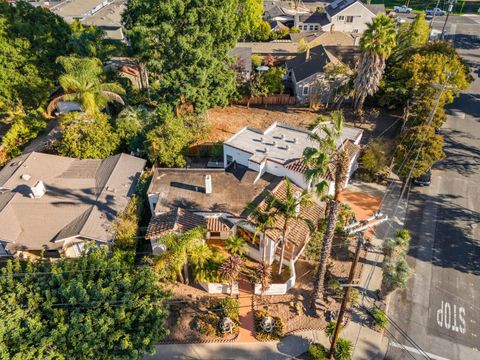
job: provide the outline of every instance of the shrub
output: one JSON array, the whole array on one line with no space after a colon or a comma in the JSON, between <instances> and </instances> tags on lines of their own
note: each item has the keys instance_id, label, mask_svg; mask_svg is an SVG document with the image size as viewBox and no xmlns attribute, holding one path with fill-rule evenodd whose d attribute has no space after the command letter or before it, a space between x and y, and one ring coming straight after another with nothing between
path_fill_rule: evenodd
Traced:
<instances>
[{"instance_id":1,"label":"shrub","mask_svg":"<svg viewBox=\"0 0 480 360\"><path fill-rule=\"evenodd\" d=\"M262 57L260 55L254 54L251 57L252 64L254 68L261 66L262 62Z\"/></svg>"},{"instance_id":2,"label":"shrub","mask_svg":"<svg viewBox=\"0 0 480 360\"><path fill-rule=\"evenodd\" d=\"M342 288L340 282L336 279L330 279L328 282L328 289L332 291L333 293L337 295L341 295L342 291Z\"/></svg>"},{"instance_id":3,"label":"shrub","mask_svg":"<svg viewBox=\"0 0 480 360\"><path fill-rule=\"evenodd\" d=\"M279 340L285 335L285 331L286 327L285 322L281 318L277 317L272 317L274 322L274 326L273 331L269 333L264 331L261 326L262 319L266 317L271 316L268 311L262 310L258 310L254 312L255 332L257 339L264 341Z\"/></svg>"},{"instance_id":4,"label":"shrub","mask_svg":"<svg viewBox=\"0 0 480 360\"><path fill-rule=\"evenodd\" d=\"M194 329L202 334L210 337L214 337L217 335L217 331L218 325L220 321L220 317L215 314L209 313L204 314L200 314L195 316L193 322Z\"/></svg>"},{"instance_id":5,"label":"shrub","mask_svg":"<svg viewBox=\"0 0 480 360\"><path fill-rule=\"evenodd\" d=\"M335 358L339 360L347 360L351 358L352 350L353 346L350 340L339 338L336 344L335 353Z\"/></svg>"},{"instance_id":6,"label":"shrub","mask_svg":"<svg viewBox=\"0 0 480 360\"><path fill-rule=\"evenodd\" d=\"M311 260L317 261L320 257L323 244L324 228L325 230L326 224L324 224L326 223L322 224L322 231L316 231L312 234L308 243L307 244L306 249L304 255L306 259Z\"/></svg>"},{"instance_id":7,"label":"shrub","mask_svg":"<svg viewBox=\"0 0 480 360\"><path fill-rule=\"evenodd\" d=\"M351 288L350 291L349 302L350 306L355 306L358 304L360 295L359 290L355 288Z\"/></svg>"},{"instance_id":8,"label":"shrub","mask_svg":"<svg viewBox=\"0 0 480 360\"><path fill-rule=\"evenodd\" d=\"M407 262L404 257L400 257L398 260L387 259L383 265L382 294L385 295L394 290L398 288L403 288L405 287L410 274L410 268Z\"/></svg>"},{"instance_id":9,"label":"shrub","mask_svg":"<svg viewBox=\"0 0 480 360\"><path fill-rule=\"evenodd\" d=\"M327 336L327 337L331 339L333 337L335 330L337 322L333 320L327 324L327 325L325 329L325 333ZM340 332L342 328L342 326L341 325L340 328Z\"/></svg>"},{"instance_id":10,"label":"shrub","mask_svg":"<svg viewBox=\"0 0 480 360\"><path fill-rule=\"evenodd\" d=\"M380 329L384 329L388 324L388 319L384 311L378 308L373 308L371 311L371 315L373 318L377 327Z\"/></svg>"},{"instance_id":11,"label":"shrub","mask_svg":"<svg viewBox=\"0 0 480 360\"><path fill-rule=\"evenodd\" d=\"M312 360L322 360L327 359L327 356L328 352L322 344L317 343L313 343L309 345L308 352L309 355Z\"/></svg>"},{"instance_id":12,"label":"shrub","mask_svg":"<svg viewBox=\"0 0 480 360\"><path fill-rule=\"evenodd\" d=\"M221 299L219 304L221 308L221 314L225 317L230 317L233 321L238 322L239 320L239 300L230 297L226 297L222 299Z\"/></svg>"},{"instance_id":13,"label":"shrub","mask_svg":"<svg viewBox=\"0 0 480 360\"><path fill-rule=\"evenodd\" d=\"M383 139L376 139L369 143L361 156L360 161L361 167L369 174L372 180L377 181L382 181L389 175L390 171L389 164L391 157L392 148L390 144Z\"/></svg>"}]
</instances>

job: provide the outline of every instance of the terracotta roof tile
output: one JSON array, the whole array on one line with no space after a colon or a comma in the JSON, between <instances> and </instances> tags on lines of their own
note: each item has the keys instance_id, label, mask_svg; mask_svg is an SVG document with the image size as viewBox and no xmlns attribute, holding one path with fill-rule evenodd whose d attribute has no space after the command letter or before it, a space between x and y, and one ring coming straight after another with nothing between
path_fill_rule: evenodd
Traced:
<instances>
[{"instance_id":1,"label":"terracotta roof tile","mask_svg":"<svg viewBox=\"0 0 480 360\"><path fill-rule=\"evenodd\" d=\"M146 239L150 239L159 237L172 232L177 232L179 233L187 231L199 226L206 226L205 218L194 213L181 208L177 208L169 212L152 217L147 229Z\"/></svg>"}]
</instances>

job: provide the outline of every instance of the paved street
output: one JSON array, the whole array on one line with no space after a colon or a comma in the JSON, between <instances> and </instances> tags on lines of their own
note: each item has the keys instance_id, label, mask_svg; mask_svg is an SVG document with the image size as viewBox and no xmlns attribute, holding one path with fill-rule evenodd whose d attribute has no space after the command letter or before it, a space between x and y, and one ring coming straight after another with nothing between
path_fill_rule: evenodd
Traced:
<instances>
[{"instance_id":1,"label":"paved street","mask_svg":"<svg viewBox=\"0 0 480 360\"><path fill-rule=\"evenodd\" d=\"M447 158L435 166L431 187L413 188L411 192L406 225L412 232L413 237L408 263L415 269L415 275L410 279L407 290L397 293L391 300L390 315L407 336L398 331L394 331L395 340L391 341L386 358L391 359L480 359L480 143L480 17L454 17L447 34L473 69L475 82L470 89L462 94L450 108L448 120L443 130Z\"/></svg>"}]
</instances>

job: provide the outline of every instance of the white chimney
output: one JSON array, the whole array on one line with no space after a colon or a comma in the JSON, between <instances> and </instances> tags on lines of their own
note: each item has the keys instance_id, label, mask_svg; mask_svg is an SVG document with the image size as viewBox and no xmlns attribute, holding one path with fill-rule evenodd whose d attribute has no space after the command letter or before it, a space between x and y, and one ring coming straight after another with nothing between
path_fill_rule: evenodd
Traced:
<instances>
[{"instance_id":1,"label":"white chimney","mask_svg":"<svg viewBox=\"0 0 480 360\"><path fill-rule=\"evenodd\" d=\"M43 181L38 181L35 185L31 187L31 192L30 197L35 198L40 198L44 195L46 191Z\"/></svg>"},{"instance_id":2,"label":"white chimney","mask_svg":"<svg viewBox=\"0 0 480 360\"><path fill-rule=\"evenodd\" d=\"M207 194L211 194L212 192L212 182L211 175L206 175L205 178L205 193Z\"/></svg>"}]
</instances>

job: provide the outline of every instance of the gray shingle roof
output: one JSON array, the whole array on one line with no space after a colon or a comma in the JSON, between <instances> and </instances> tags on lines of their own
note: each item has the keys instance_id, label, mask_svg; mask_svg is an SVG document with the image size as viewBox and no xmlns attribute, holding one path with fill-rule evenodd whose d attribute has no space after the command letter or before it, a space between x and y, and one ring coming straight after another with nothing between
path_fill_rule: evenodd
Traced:
<instances>
[{"instance_id":1,"label":"gray shingle roof","mask_svg":"<svg viewBox=\"0 0 480 360\"><path fill-rule=\"evenodd\" d=\"M113 236L111 227L114 219L126 206L133 192L138 178L145 165L145 160L122 154L116 155L104 160L81 160L33 152L14 159L0 171L0 178L5 189L0 196L0 240L31 250L59 247L52 242L70 237L77 236L108 242ZM30 197L30 187L40 180L44 182L46 193L40 198L35 199Z\"/></svg>"},{"instance_id":2,"label":"gray shingle roof","mask_svg":"<svg viewBox=\"0 0 480 360\"><path fill-rule=\"evenodd\" d=\"M293 59L286 62L287 68L294 71L296 81L298 82L307 78L312 75L316 73L323 72L324 66L331 62L332 62L332 55L328 53L322 45L310 49L310 57L311 58L307 59L307 52L299 55Z\"/></svg>"}]
</instances>

